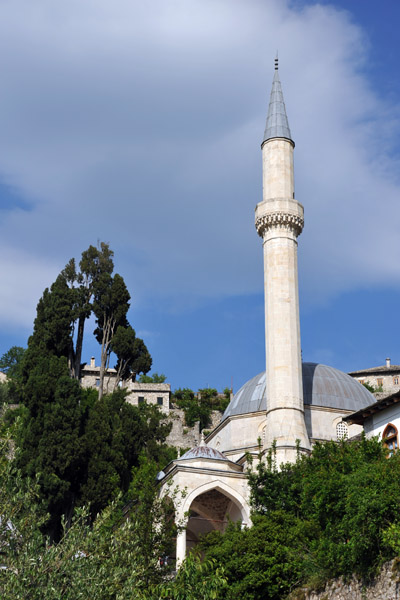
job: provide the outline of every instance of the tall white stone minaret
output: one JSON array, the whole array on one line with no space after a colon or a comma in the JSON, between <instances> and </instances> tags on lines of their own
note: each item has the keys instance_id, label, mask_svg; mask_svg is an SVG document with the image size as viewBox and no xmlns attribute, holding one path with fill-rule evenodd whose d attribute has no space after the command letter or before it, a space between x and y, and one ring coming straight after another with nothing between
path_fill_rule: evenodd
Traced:
<instances>
[{"instance_id":1,"label":"tall white stone minaret","mask_svg":"<svg viewBox=\"0 0 400 600\"><path fill-rule=\"evenodd\" d=\"M275 440L277 465L287 461L293 462L296 458L298 445L301 452L310 452L310 446L304 419L298 288L297 239L304 226L304 207L294 198L294 176L293 159L294 143L291 137L278 71L278 58L276 61L268 114L262 147L263 171L263 200L256 207L255 221L257 232L263 238L265 309L267 417L265 441L265 447L270 449Z\"/></svg>"}]
</instances>

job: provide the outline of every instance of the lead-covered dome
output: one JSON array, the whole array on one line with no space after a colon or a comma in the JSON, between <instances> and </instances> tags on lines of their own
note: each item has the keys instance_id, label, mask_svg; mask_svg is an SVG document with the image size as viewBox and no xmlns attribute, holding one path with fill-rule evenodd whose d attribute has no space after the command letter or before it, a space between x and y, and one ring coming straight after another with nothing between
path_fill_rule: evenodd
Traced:
<instances>
[{"instance_id":1,"label":"lead-covered dome","mask_svg":"<svg viewBox=\"0 0 400 600\"><path fill-rule=\"evenodd\" d=\"M178 460L180 461L192 459L203 458L217 460L224 460L224 461L228 460L222 453L215 449L205 445L201 445L191 449L181 456Z\"/></svg>"},{"instance_id":2,"label":"lead-covered dome","mask_svg":"<svg viewBox=\"0 0 400 600\"><path fill-rule=\"evenodd\" d=\"M334 368L322 364L306 362L302 364L303 386L304 404L341 410L357 411L376 402L374 396L362 385L347 374ZM254 377L244 384L234 396L223 415L222 421L228 417L262 411L266 411L267 406L265 372Z\"/></svg>"}]
</instances>

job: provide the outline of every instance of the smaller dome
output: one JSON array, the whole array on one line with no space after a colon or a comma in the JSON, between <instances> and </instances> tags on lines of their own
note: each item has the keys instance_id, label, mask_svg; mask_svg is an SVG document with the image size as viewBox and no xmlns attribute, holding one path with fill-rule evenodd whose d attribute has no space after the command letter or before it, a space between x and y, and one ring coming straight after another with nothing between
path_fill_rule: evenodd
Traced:
<instances>
[{"instance_id":1,"label":"smaller dome","mask_svg":"<svg viewBox=\"0 0 400 600\"><path fill-rule=\"evenodd\" d=\"M210 459L215 460L222 460L226 461L228 460L222 453L215 449L204 445L199 446L195 447L188 451L177 460L179 461L191 459L202 458Z\"/></svg>"}]
</instances>

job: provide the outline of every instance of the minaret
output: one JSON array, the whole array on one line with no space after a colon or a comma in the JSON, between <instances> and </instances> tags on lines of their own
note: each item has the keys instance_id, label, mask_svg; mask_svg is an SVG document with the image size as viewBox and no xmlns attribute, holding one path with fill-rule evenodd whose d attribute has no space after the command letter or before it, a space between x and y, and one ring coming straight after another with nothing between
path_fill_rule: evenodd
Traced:
<instances>
[{"instance_id":1,"label":"minaret","mask_svg":"<svg viewBox=\"0 0 400 600\"><path fill-rule=\"evenodd\" d=\"M265 311L267 418L266 424L265 447L270 449L275 439L277 465L287 461L294 462L296 458L298 445L301 452L310 452L310 447L304 417L299 313L297 250L297 239L304 226L304 207L294 198L294 176L293 159L294 143L291 137L278 71L278 58L276 61L266 127L262 144L263 176L263 200L256 207L255 221L257 232L263 238Z\"/></svg>"}]
</instances>

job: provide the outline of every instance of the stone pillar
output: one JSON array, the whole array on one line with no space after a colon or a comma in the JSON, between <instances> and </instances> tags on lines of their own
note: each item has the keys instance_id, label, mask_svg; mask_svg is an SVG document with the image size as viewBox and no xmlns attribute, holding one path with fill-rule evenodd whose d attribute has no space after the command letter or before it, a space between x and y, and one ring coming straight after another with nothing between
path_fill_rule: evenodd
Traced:
<instances>
[{"instance_id":1,"label":"stone pillar","mask_svg":"<svg viewBox=\"0 0 400 600\"><path fill-rule=\"evenodd\" d=\"M176 540L176 568L178 569L184 560L186 555L186 528L179 530Z\"/></svg>"},{"instance_id":2,"label":"stone pillar","mask_svg":"<svg viewBox=\"0 0 400 600\"><path fill-rule=\"evenodd\" d=\"M296 446L303 452L310 452L310 447L304 417L300 333L297 255L297 237L301 233L304 223L304 214L302 205L294 199L293 141L283 138L273 138L264 141L262 148L263 156L263 201L256 206L256 229L263 240L264 262L266 359L267 419L266 427L265 448L270 448L275 440L277 464L288 461L295 462L297 453Z\"/></svg>"}]
</instances>

